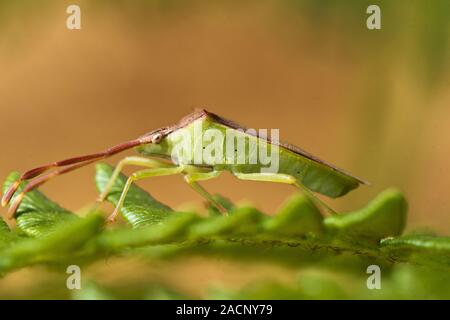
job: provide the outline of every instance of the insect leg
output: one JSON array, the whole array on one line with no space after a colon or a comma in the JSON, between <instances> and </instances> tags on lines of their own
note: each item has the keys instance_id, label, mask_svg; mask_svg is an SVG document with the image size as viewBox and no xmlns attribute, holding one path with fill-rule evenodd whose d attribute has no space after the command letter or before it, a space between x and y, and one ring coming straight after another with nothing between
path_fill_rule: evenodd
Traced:
<instances>
[{"instance_id":1,"label":"insect leg","mask_svg":"<svg viewBox=\"0 0 450 320\"><path fill-rule=\"evenodd\" d=\"M272 182L277 183L283 183L287 184L296 185L297 183L296 179L292 176L286 174L270 173L248 173L248 174L233 172L233 175L239 179L245 180L258 181Z\"/></svg>"},{"instance_id":2,"label":"insect leg","mask_svg":"<svg viewBox=\"0 0 450 320\"><path fill-rule=\"evenodd\" d=\"M103 202L109 193L114 184L114 183L125 165L132 165L145 167L150 168L169 168L174 166L169 163L161 161L155 159L151 159L142 157L130 156L132 157L127 157L121 160L115 168L114 171L104 189L99 196L97 200L99 202Z\"/></svg>"},{"instance_id":3,"label":"insect leg","mask_svg":"<svg viewBox=\"0 0 450 320\"><path fill-rule=\"evenodd\" d=\"M307 188L300 184L296 184L296 186L302 190L312 201L326 209L329 213L334 214L338 213L326 204L326 203L316 196Z\"/></svg>"},{"instance_id":4,"label":"insect leg","mask_svg":"<svg viewBox=\"0 0 450 320\"><path fill-rule=\"evenodd\" d=\"M219 211L225 215L227 215L227 211L220 203L215 200L213 196L202 187L197 181L209 180L216 177L220 175L221 171L212 171L210 172L195 172L189 173L184 176L185 181L197 192L209 202L215 206Z\"/></svg>"},{"instance_id":5,"label":"insect leg","mask_svg":"<svg viewBox=\"0 0 450 320\"><path fill-rule=\"evenodd\" d=\"M119 212L122 207L125 200L127 194L132 183L136 181L152 177L161 176L172 175L180 173L183 171L183 167L179 167L165 168L154 168L141 170L134 173L129 177L122 191L121 195L117 204L112 214L108 218L108 222L114 222Z\"/></svg>"},{"instance_id":6,"label":"insect leg","mask_svg":"<svg viewBox=\"0 0 450 320\"><path fill-rule=\"evenodd\" d=\"M308 189L302 185L298 183L298 181L293 176L285 174L275 173L253 173L245 174L233 172L233 175L237 177L238 179L256 181L261 181L279 183L283 183L293 185L300 189L314 202L320 206L324 207L328 211L332 214L337 213L321 200L317 197Z\"/></svg>"}]
</instances>

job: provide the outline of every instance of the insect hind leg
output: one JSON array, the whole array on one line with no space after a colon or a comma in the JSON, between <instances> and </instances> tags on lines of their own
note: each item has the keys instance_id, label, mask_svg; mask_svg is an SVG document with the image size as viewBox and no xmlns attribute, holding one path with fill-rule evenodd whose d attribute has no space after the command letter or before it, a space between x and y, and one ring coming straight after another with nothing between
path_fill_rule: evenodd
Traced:
<instances>
[{"instance_id":1,"label":"insect hind leg","mask_svg":"<svg viewBox=\"0 0 450 320\"><path fill-rule=\"evenodd\" d=\"M296 178L290 175L278 173L248 173L248 174L233 172L233 175L239 179L243 180L258 181L270 182L279 183L289 184L294 186L298 188L309 198L317 205L325 209L332 214L335 214L336 212L320 199L316 196L307 188L298 182Z\"/></svg>"}]
</instances>

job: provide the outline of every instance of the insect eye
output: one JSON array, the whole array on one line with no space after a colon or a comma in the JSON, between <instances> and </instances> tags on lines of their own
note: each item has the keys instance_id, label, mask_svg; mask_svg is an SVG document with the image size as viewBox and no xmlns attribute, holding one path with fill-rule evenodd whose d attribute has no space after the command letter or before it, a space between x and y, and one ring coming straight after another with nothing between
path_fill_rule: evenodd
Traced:
<instances>
[{"instance_id":1,"label":"insect eye","mask_svg":"<svg viewBox=\"0 0 450 320\"><path fill-rule=\"evenodd\" d=\"M152 138L152 143L158 144L162 139L162 137L163 137L161 133L159 133L155 134Z\"/></svg>"}]
</instances>

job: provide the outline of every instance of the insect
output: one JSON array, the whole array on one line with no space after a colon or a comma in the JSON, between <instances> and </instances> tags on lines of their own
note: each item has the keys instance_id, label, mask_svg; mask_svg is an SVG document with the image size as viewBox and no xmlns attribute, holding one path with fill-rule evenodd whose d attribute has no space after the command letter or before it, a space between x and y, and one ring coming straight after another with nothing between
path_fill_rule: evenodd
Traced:
<instances>
[{"instance_id":1,"label":"insect","mask_svg":"<svg viewBox=\"0 0 450 320\"><path fill-rule=\"evenodd\" d=\"M126 165L140 166L144 169L135 172L128 178L115 209L108 219L110 222L115 220L123 204L131 184L136 181L151 177L182 174L186 182L197 192L222 212L227 211L197 182L214 178L224 171L228 171L238 179L289 184L300 188L317 201L323 204L318 198L314 197L312 191L334 198L342 196L362 184L367 184L364 180L357 178L295 146L277 141L267 137L245 131L246 129L233 122L205 110L197 110L182 119L174 125L160 128L145 134L139 138L122 143L100 152L61 160L37 167L25 172L3 195L1 203L3 207L11 203L8 213L8 218L13 218L18 207L23 199L25 194L55 177L77 169L99 160L104 159L129 149L136 148L140 156L126 157L119 162L105 188L99 196L98 201L103 201L107 196L119 174ZM216 133L232 132L237 137L247 138L244 150L251 149L252 143L265 143L270 150L275 150L278 158L278 172L263 172L261 164L242 161L236 164L236 159L229 160L224 140L215 145L224 150L215 150L214 161L192 161L195 157L194 151L175 152L180 143L178 136L181 131L191 133L199 127L202 134L211 129ZM23 180L28 182L21 192L13 198ZM250 160L248 155L244 160Z\"/></svg>"}]
</instances>

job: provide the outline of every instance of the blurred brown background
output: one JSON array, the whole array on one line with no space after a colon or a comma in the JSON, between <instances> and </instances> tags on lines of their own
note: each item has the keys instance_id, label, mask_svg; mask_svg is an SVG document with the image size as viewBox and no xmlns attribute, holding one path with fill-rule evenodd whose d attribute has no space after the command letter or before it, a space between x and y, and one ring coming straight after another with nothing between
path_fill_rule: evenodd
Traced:
<instances>
[{"instance_id":1,"label":"blurred brown background","mask_svg":"<svg viewBox=\"0 0 450 320\"><path fill-rule=\"evenodd\" d=\"M444 234L450 234L450 66L449 62L450 10L448 1L237 1L0 1L0 130L2 145L0 171L2 179L12 170L22 171L41 164L71 156L98 151L177 120L197 107L202 107L253 128L280 128L280 137L372 182L371 186L361 188L345 197L328 203L339 210L351 210L361 206L383 189L394 185L405 192L410 204L408 229L429 228ZM271 214L294 189L288 186L238 181L226 174L216 180L203 183L210 191L220 193L236 201L247 199ZM94 167L90 166L50 182L42 188L51 197L70 209L79 209L94 200L97 193L93 184ZM200 204L202 200L178 177L161 177L141 183L152 195L175 208L189 201ZM366 9L369 4L380 4L382 12L382 30L366 29ZM66 7L71 4L80 4L82 29L70 31L66 27ZM109 162L116 163L122 156L116 156Z\"/></svg>"}]
</instances>

